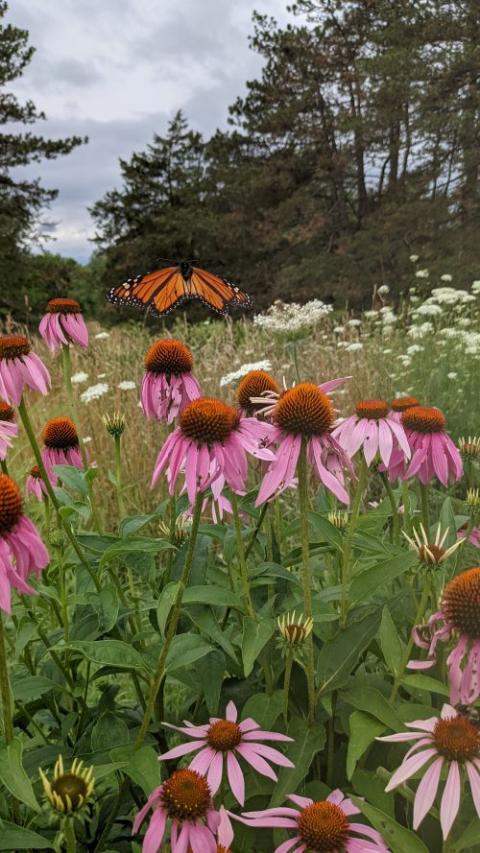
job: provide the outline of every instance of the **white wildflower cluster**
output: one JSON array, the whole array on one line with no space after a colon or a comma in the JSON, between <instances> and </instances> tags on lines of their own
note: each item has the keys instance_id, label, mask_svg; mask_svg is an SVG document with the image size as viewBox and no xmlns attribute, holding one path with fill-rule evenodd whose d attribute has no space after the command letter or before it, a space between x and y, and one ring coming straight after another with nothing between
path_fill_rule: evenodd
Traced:
<instances>
[{"instance_id":1,"label":"white wildflower cluster","mask_svg":"<svg viewBox=\"0 0 480 853\"><path fill-rule=\"evenodd\" d=\"M96 340L104 340L109 338L110 337L110 333L105 331L101 331L94 336Z\"/></svg>"},{"instance_id":2,"label":"white wildflower cluster","mask_svg":"<svg viewBox=\"0 0 480 853\"><path fill-rule=\"evenodd\" d=\"M385 296L386 294L387 296L390 291L390 289L388 285L384 284L385 285L382 285L378 288L377 293L381 296Z\"/></svg>"},{"instance_id":3,"label":"white wildflower cluster","mask_svg":"<svg viewBox=\"0 0 480 853\"><path fill-rule=\"evenodd\" d=\"M409 260L413 263L416 263L419 259L419 255L415 254L413 254L409 256Z\"/></svg>"},{"instance_id":4,"label":"white wildflower cluster","mask_svg":"<svg viewBox=\"0 0 480 853\"><path fill-rule=\"evenodd\" d=\"M117 387L119 389L124 391L133 390L137 387L136 382L129 380L124 380L119 383Z\"/></svg>"},{"instance_id":5,"label":"white wildflower cluster","mask_svg":"<svg viewBox=\"0 0 480 853\"><path fill-rule=\"evenodd\" d=\"M480 294L480 280L474 280L472 284L471 289L473 294Z\"/></svg>"},{"instance_id":6,"label":"white wildflower cluster","mask_svg":"<svg viewBox=\"0 0 480 853\"><path fill-rule=\"evenodd\" d=\"M427 299L427 301L415 308L411 315L414 317L424 317L422 316L430 317L434 317L438 316L442 314L442 310L441 306L430 302Z\"/></svg>"},{"instance_id":7,"label":"white wildflower cluster","mask_svg":"<svg viewBox=\"0 0 480 853\"><path fill-rule=\"evenodd\" d=\"M424 267L424 269L417 270L415 273L415 277L419 279L428 279L430 274L428 269Z\"/></svg>"},{"instance_id":8,"label":"white wildflower cluster","mask_svg":"<svg viewBox=\"0 0 480 853\"><path fill-rule=\"evenodd\" d=\"M88 380L88 375L85 371L80 371L75 373L71 376L71 380L72 384L79 384L83 383Z\"/></svg>"},{"instance_id":9,"label":"white wildflower cluster","mask_svg":"<svg viewBox=\"0 0 480 853\"><path fill-rule=\"evenodd\" d=\"M251 371L256 370L263 370L269 372L272 368L272 363L266 359L260 361L243 364L238 370L229 373L221 377L220 382L220 387L228 385L241 379Z\"/></svg>"},{"instance_id":10,"label":"white wildflower cluster","mask_svg":"<svg viewBox=\"0 0 480 853\"><path fill-rule=\"evenodd\" d=\"M108 392L109 388L108 384L104 383L98 383L98 384L91 386L84 391L80 396L81 402L88 403L99 398Z\"/></svg>"},{"instance_id":11,"label":"white wildflower cluster","mask_svg":"<svg viewBox=\"0 0 480 853\"><path fill-rule=\"evenodd\" d=\"M295 303L284 303L278 300L263 314L255 315L253 324L273 332L297 332L314 325L323 319L334 309L317 298L302 305Z\"/></svg>"},{"instance_id":12,"label":"white wildflower cluster","mask_svg":"<svg viewBox=\"0 0 480 853\"><path fill-rule=\"evenodd\" d=\"M440 287L436 288L433 288L430 297L425 303L435 303L444 304L449 306L459 304L468 304L476 301L475 296L467 291L450 287Z\"/></svg>"},{"instance_id":13,"label":"white wildflower cluster","mask_svg":"<svg viewBox=\"0 0 480 853\"><path fill-rule=\"evenodd\" d=\"M408 330L407 334L411 337L415 339L420 339L433 332L434 330L433 324L429 321L422 322L424 323L411 326Z\"/></svg>"}]
</instances>

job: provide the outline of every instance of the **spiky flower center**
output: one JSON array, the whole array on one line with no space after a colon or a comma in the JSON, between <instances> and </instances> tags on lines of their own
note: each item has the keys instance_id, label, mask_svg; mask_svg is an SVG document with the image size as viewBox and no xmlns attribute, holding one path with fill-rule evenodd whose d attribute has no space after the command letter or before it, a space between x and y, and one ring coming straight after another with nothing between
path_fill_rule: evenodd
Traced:
<instances>
[{"instance_id":1,"label":"spiky flower center","mask_svg":"<svg viewBox=\"0 0 480 853\"><path fill-rule=\"evenodd\" d=\"M60 799L64 805L65 810L75 810L78 806L83 804L88 794L88 785L84 779L80 776L70 772L60 776L51 783L51 789ZM68 799L70 800L71 806L69 804Z\"/></svg>"},{"instance_id":2,"label":"spiky flower center","mask_svg":"<svg viewBox=\"0 0 480 853\"><path fill-rule=\"evenodd\" d=\"M31 350L31 345L26 337L14 335L9 335L0 337L0 358L7 359L6 360L20 358L29 354Z\"/></svg>"},{"instance_id":3,"label":"spiky flower center","mask_svg":"<svg viewBox=\"0 0 480 853\"><path fill-rule=\"evenodd\" d=\"M79 441L77 432L74 422L68 417L57 417L48 421L43 431L43 441L46 447L53 449L59 449L66 450L78 447Z\"/></svg>"},{"instance_id":4,"label":"spiky flower center","mask_svg":"<svg viewBox=\"0 0 480 853\"><path fill-rule=\"evenodd\" d=\"M7 474L0 474L0 535L7 534L13 529L20 519L22 511L22 500L20 491L16 483Z\"/></svg>"},{"instance_id":5,"label":"spiky flower center","mask_svg":"<svg viewBox=\"0 0 480 853\"><path fill-rule=\"evenodd\" d=\"M420 405L419 401L415 397L409 396L398 398L392 401L391 407L393 411L402 413L403 412L410 408L412 408Z\"/></svg>"},{"instance_id":6,"label":"spiky flower center","mask_svg":"<svg viewBox=\"0 0 480 853\"><path fill-rule=\"evenodd\" d=\"M12 407L4 401L0 401L0 421L5 421L10 422L14 421L15 417L15 413L13 407Z\"/></svg>"},{"instance_id":7,"label":"spiky flower center","mask_svg":"<svg viewBox=\"0 0 480 853\"><path fill-rule=\"evenodd\" d=\"M155 373L170 375L180 375L191 371L193 364L193 358L190 349L184 344L177 340L166 339L156 341L148 349L144 359L145 370Z\"/></svg>"},{"instance_id":8,"label":"spiky flower center","mask_svg":"<svg viewBox=\"0 0 480 853\"><path fill-rule=\"evenodd\" d=\"M458 716L439 720L436 724L433 734L434 743L439 753L449 761L457 761L462 762L469 761L475 758L480 758L480 729L474 725L466 717Z\"/></svg>"},{"instance_id":9,"label":"spiky flower center","mask_svg":"<svg viewBox=\"0 0 480 853\"><path fill-rule=\"evenodd\" d=\"M241 731L238 725L232 721L224 720L218 720L209 727L207 734L207 740L209 745L217 751L226 752L233 750L241 742Z\"/></svg>"},{"instance_id":10,"label":"spiky flower center","mask_svg":"<svg viewBox=\"0 0 480 853\"><path fill-rule=\"evenodd\" d=\"M429 544L428 546L422 545L418 547L418 555L421 561L430 564L440 564L447 550L435 544Z\"/></svg>"},{"instance_id":11,"label":"spiky flower center","mask_svg":"<svg viewBox=\"0 0 480 853\"><path fill-rule=\"evenodd\" d=\"M189 403L182 411L180 417L180 425L184 436L200 444L210 445L216 442L223 443L238 425L239 415L235 409L219 400L208 398L200 398Z\"/></svg>"},{"instance_id":12,"label":"spiky flower center","mask_svg":"<svg viewBox=\"0 0 480 853\"><path fill-rule=\"evenodd\" d=\"M459 438L458 442L458 446L460 451L464 456L469 457L475 458L480 456L480 437L476 436L469 436L468 438L464 437Z\"/></svg>"},{"instance_id":13,"label":"spiky flower center","mask_svg":"<svg viewBox=\"0 0 480 853\"><path fill-rule=\"evenodd\" d=\"M438 408L419 406L415 406L404 411L402 415L402 422L404 427L420 433L433 433L442 432L446 425L446 420L442 412Z\"/></svg>"},{"instance_id":14,"label":"spiky flower center","mask_svg":"<svg viewBox=\"0 0 480 853\"><path fill-rule=\"evenodd\" d=\"M30 476L34 478L35 479L40 479L42 478L40 470L38 465L34 465L31 469L30 472Z\"/></svg>"},{"instance_id":15,"label":"spiky flower center","mask_svg":"<svg viewBox=\"0 0 480 853\"><path fill-rule=\"evenodd\" d=\"M68 298L55 298L48 301L47 310L50 313L73 314L82 312L80 304L77 300Z\"/></svg>"},{"instance_id":16,"label":"spiky flower center","mask_svg":"<svg viewBox=\"0 0 480 853\"><path fill-rule=\"evenodd\" d=\"M441 608L447 620L461 633L472 639L480 639L480 567L474 567L458 575L447 584L443 592Z\"/></svg>"},{"instance_id":17,"label":"spiky flower center","mask_svg":"<svg viewBox=\"0 0 480 853\"><path fill-rule=\"evenodd\" d=\"M238 386L236 393L236 398L240 406L246 411L248 415L252 415L261 408L261 404L252 403L250 398L255 397L261 397L265 391L272 391L278 394L280 393L280 389L278 385L268 372L261 370L252 370L242 379Z\"/></svg>"},{"instance_id":18,"label":"spiky flower center","mask_svg":"<svg viewBox=\"0 0 480 853\"><path fill-rule=\"evenodd\" d=\"M327 801L319 801L305 807L298 817L298 829L301 839L308 848L319 853L331 853L343 849L348 838L348 820L340 807Z\"/></svg>"},{"instance_id":19,"label":"spiky flower center","mask_svg":"<svg viewBox=\"0 0 480 853\"><path fill-rule=\"evenodd\" d=\"M312 383L302 383L286 391L279 399L273 411L273 418L280 428L289 433L305 435L319 435L329 431L334 424L335 416L332 404L328 397L322 390Z\"/></svg>"},{"instance_id":20,"label":"spiky flower center","mask_svg":"<svg viewBox=\"0 0 480 853\"><path fill-rule=\"evenodd\" d=\"M389 410L389 406L385 401L379 400L365 400L357 403L355 407L358 417L361 418L379 420L386 417Z\"/></svg>"},{"instance_id":21,"label":"spiky flower center","mask_svg":"<svg viewBox=\"0 0 480 853\"><path fill-rule=\"evenodd\" d=\"M175 772L163 785L161 800L170 818L181 821L186 820L194 821L199 818L204 818L211 805L211 792L205 778L195 771L188 769L183 769Z\"/></svg>"}]
</instances>

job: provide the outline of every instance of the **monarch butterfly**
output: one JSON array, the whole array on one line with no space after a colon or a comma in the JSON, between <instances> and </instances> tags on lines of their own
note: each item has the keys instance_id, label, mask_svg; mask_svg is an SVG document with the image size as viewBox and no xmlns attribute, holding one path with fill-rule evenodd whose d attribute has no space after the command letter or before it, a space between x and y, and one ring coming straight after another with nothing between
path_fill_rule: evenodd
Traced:
<instances>
[{"instance_id":1,"label":"monarch butterfly","mask_svg":"<svg viewBox=\"0 0 480 853\"><path fill-rule=\"evenodd\" d=\"M249 307L251 303L250 297L239 288L226 280L198 267L187 261L182 261L178 265L166 267L126 281L120 285L113 288L107 293L107 299L113 304L146 309L158 316L163 316L185 302L194 299L201 301L218 314L225 315L230 306Z\"/></svg>"}]
</instances>

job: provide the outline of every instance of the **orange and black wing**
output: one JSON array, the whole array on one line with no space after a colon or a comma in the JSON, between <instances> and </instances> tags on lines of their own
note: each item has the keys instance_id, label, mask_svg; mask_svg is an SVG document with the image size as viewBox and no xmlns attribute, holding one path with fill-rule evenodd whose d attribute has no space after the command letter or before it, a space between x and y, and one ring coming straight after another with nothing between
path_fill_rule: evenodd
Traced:
<instances>
[{"instance_id":1,"label":"orange and black wing","mask_svg":"<svg viewBox=\"0 0 480 853\"><path fill-rule=\"evenodd\" d=\"M198 267L192 267L192 270L189 282L189 297L200 300L210 308L220 314L225 315L229 307L234 306L246 308L252 304L249 296L237 286L224 279Z\"/></svg>"},{"instance_id":2,"label":"orange and black wing","mask_svg":"<svg viewBox=\"0 0 480 853\"><path fill-rule=\"evenodd\" d=\"M147 309L155 313L164 314L171 310L178 303L180 299L185 298L186 285L178 266L164 268L132 279L128 279L120 285L113 288L107 293L107 299L113 304L128 307Z\"/></svg>"}]
</instances>

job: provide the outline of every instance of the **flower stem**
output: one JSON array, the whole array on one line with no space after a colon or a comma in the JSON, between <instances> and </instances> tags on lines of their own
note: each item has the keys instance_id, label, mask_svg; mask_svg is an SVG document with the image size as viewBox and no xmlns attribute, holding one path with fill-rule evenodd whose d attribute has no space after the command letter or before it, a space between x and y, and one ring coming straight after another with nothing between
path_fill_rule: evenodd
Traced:
<instances>
[{"instance_id":1,"label":"flower stem","mask_svg":"<svg viewBox=\"0 0 480 853\"><path fill-rule=\"evenodd\" d=\"M71 377L72 375L71 360L70 345L67 344L62 346L62 366L64 382L67 393L70 415L76 426L79 439L80 451L84 468L87 469L88 465L88 461L85 447L80 436L80 426L79 419Z\"/></svg>"},{"instance_id":2,"label":"flower stem","mask_svg":"<svg viewBox=\"0 0 480 853\"><path fill-rule=\"evenodd\" d=\"M171 545L175 545L176 527L176 498L175 493L170 496L169 503L169 541ZM166 586L170 581L171 577L171 573L175 552L173 548L171 548L167 551L166 558L166 567L163 582L163 586Z\"/></svg>"},{"instance_id":3,"label":"flower stem","mask_svg":"<svg viewBox=\"0 0 480 853\"><path fill-rule=\"evenodd\" d=\"M123 497L122 476L121 438L120 435L114 435L115 457L115 480L119 515L122 519L126 514L124 501Z\"/></svg>"},{"instance_id":4,"label":"flower stem","mask_svg":"<svg viewBox=\"0 0 480 853\"><path fill-rule=\"evenodd\" d=\"M425 530L428 536L430 528L429 511L428 490L428 486L421 483L419 483L421 502L421 506L422 520Z\"/></svg>"},{"instance_id":5,"label":"flower stem","mask_svg":"<svg viewBox=\"0 0 480 853\"><path fill-rule=\"evenodd\" d=\"M303 438L297 466L299 502L301 533L302 557L302 577L304 608L304 616L312 619L312 578L310 568L309 537L309 521L308 476L306 442ZM308 724L313 725L315 713L315 669L313 631L307 639L307 656L306 667L308 706Z\"/></svg>"},{"instance_id":6,"label":"flower stem","mask_svg":"<svg viewBox=\"0 0 480 853\"><path fill-rule=\"evenodd\" d=\"M262 506L256 525L249 542L245 550L245 559L247 559L254 545L266 514L268 508L268 504L266 501Z\"/></svg>"},{"instance_id":7,"label":"flower stem","mask_svg":"<svg viewBox=\"0 0 480 853\"><path fill-rule=\"evenodd\" d=\"M350 579L354 536L356 529L360 512L362 497L366 485L368 469L363 454L360 459L358 481L352 505L352 512L345 541L345 545L343 550L341 580L341 592L340 623L342 628L346 627L349 606L348 599L348 587Z\"/></svg>"},{"instance_id":8,"label":"flower stem","mask_svg":"<svg viewBox=\"0 0 480 853\"><path fill-rule=\"evenodd\" d=\"M293 650L289 648L287 655L285 666L283 686L283 715L285 726L288 727L289 692L293 661Z\"/></svg>"},{"instance_id":9,"label":"flower stem","mask_svg":"<svg viewBox=\"0 0 480 853\"><path fill-rule=\"evenodd\" d=\"M22 398L18 408L21 420L33 451L41 476L47 490L48 495L56 512L58 520L64 530L73 548L81 563L88 572L97 590L101 589L99 581L85 557L79 544L76 539L68 521L62 516L58 502L46 470L43 461L24 399Z\"/></svg>"},{"instance_id":10,"label":"flower stem","mask_svg":"<svg viewBox=\"0 0 480 853\"><path fill-rule=\"evenodd\" d=\"M410 494L408 485L407 481L402 481L402 498L404 510L404 524L405 532L410 536L412 533L412 524L411 511Z\"/></svg>"},{"instance_id":11,"label":"flower stem","mask_svg":"<svg viewBox=\"0 0 480 853\"><path fill-rule=\"evenodd\" d=\"M142 723L135 742L135 749L142 747L154 710L156 698L164 677L166 660L178 626L183 598L186 589L188 584L193 561L200 520L203 498L202 493L198 493L194 505L190 538L185 560L167 630L166 635L155 674L151 683L150 690Z\"/></svg>"},{"instance_id":12,"label":"flower stem","mask_svg":"<svg viewBox=\"0 0 480 853\"><path fill-rule=\"evenodd\" d=\"M382 473L381 475L390 504L392 511L392 518L393 540L395 544L398 544L399 538L399 517L397 504L387 473Z\"/></svg>"},{"instance_id":13,"label":"flower stem","mask_svg":"<svg viewBox=\"0 0 480 853\"><path fill-rule=\"evenodd\" d=\"M63 833L65 841L66 849L66 853L76 853L77 848L73 818L68 817L64 819L63 828Z\"/></svg>"},{"instance_id":14,"label":"flower stem","mask_svg":"<svg viewBox=\"0 0 480 853\"><path fill-rule=\"evenodd\" d=\"M392 702L395 700L398 691L414 646L413 632L411 632L400 667L395 677L389 701ZM421 624L425 614L430 595L431 583L430 572L426 571L424 585L419 603L415 615L414 626Z\"/></svg>"},{"instance_id":15,"label":"flower stem","mask_svg":"<svg viewBox=\"0 0 480 853\"><path fill-rule=\"evenodd\" d=\"M251 599L248 574L245 552L244 542L242 536L241 524L238 506L237 496L232 490L231 502L232 506L236 539L239 570L244 602L247 613L251 618L256 618L256 616Z\"/></svg>"},{"instance_id":16,"label":"flower stem","mask_svg":"<svg viewBox=\"0 0 480 853\"><path fill-rule=\"evenodd\" d=\"M3 713L4 727L4 735L6 744L10 743L13 739L14 732L13 727L12 707L10 682L8 668L5 638L3 615L0 609L0 689Z\"/></svg>"},{"instance_id":17,"label":"flower stem","mask_svg":"<svg viewBox=\"0 0 480 853\"><path fill-rule=\"evenodd\" d=\"M3 459L4 460L0 460L0 466L2 473L8 476L8 469L6 461Z\"/></svg>"}]
</instances>

